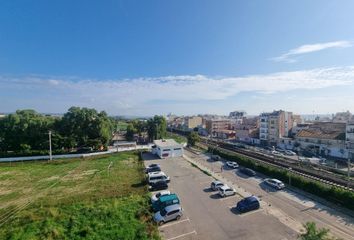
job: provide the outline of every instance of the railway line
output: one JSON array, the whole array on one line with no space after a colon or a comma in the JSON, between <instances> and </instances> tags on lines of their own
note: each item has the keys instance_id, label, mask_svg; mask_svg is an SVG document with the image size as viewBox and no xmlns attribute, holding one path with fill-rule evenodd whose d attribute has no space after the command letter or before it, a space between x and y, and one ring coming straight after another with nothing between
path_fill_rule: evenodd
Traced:
<instances>
[{"instance_id":1,"label":"railway line","mask_svg":"<svg viewBox=\"0 0 354 240\"><path fill-rule=\"evenodd\" d=\"M324 184L341 188L352 191L354 191L354 184L352 180L348 184L348 180L343 178L337 174L321 169L315 169L307 165L302 167L301 162L295 160L285 159L284 158L280 159L276 157L272 156L267 156L260 153L255 152L238 148L231 144L223 142L213 140L208 143L202 143L208 146L217 148L230 153L236 153L243 156L253 159L254 161L261 162L265 164L274 166L291 172L302 176L315 181L319 181Z\"/></svg>"}]
</instances>

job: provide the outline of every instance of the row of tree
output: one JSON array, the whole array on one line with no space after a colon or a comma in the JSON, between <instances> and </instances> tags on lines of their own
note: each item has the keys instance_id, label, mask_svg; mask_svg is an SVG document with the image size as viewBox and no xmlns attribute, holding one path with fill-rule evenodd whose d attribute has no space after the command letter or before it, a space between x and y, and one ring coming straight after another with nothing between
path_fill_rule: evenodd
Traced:
<instances>
[{"instance_id":1,"label":"row of tree","mask_svg":"<svg viewBox=\"0 0 354 240\"><path fill-rule=\"evenodd\" d=\"M19 110L0 119L0 153L17 152L27 152L39 150L47 150L49 145L48 134L52 130L52 146L53 150L68 150L86 147L97 149L106 147L111 139L116 124L114 119L109 117L104 111L98 113L95 109L72 107L61 117L55 117L40 114L33 110Z\"/></svg>"},{"instance_id":2,"label":"row of tree","mask_svg":"<svg viewBox=\"0 0 354 240\"><path fill-rule=\"evenodd\" d=\"M148 121L143 121L135 120L129 123L127 127L126 137L128 141L133 141L135 135L141 136L145 133L146 133L150 142L157 139L165 138L167 134L167 123L165 118L161 116L154 116L153 118L146 120Z\"/></svg>"}]
</instances>

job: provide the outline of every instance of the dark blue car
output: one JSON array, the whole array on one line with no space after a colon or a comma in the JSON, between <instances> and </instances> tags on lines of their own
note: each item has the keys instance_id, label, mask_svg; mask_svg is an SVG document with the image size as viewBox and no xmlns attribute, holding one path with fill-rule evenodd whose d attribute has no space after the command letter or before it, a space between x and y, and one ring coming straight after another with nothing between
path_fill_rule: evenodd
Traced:
<instances>
[{"instance_id":1,"label":"dark blue car","mask_svg":"<svg viewBox=\"0 0 354 240\"><path fill-rule=\"evenodd\" d=\"M257 198L253 196L251 196L243 199L237 203L236 208L238 211L242 213L247 212L253 210L259 209L260 208L260 204Z\"/></svg>"}]
</instances>

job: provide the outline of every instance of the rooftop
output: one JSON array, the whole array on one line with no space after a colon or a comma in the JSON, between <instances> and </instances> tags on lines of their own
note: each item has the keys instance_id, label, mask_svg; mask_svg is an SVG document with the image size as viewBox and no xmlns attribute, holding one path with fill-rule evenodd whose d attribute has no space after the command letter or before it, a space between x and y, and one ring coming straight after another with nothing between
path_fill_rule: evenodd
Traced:
<instances>
[{"instance_id":1,"label":"rooftop","mask_svg":"<svg viewBox=\"0 0 354 240\"><path fill-rule=\"evenodd\" d=\"M182 146L173 139L161 139L159 140L154 140L154 144L157 146L162 147L180 146Z\"/></svg>"}]
</instances>

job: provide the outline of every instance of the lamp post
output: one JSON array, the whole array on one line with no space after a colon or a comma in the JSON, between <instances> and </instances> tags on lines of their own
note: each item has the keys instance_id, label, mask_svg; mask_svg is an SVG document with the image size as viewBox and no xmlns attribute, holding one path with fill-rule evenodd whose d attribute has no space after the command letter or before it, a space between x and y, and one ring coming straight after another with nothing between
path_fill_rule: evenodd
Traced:
<instances>
[{"instance_id":1,"label":"lamp post","mask_svg":"<svg viewBox=\"0 0 354 240\"><path fill-rule=\"evenodd\" d=\"M290 173L292 169L293 168L289 167L289 186L291 186L291 174Z\"/></svg>"},{"instance_id":2,"label":"lamp post","mask_svg":"<svg viewBox=\"0 0 354 240\"><path fill-rule=\"evenodd\" d=\"M49 160L52 161L52 147L51 136L52 132L50 130L48 134L49 136Z\"/></svg>"}]
</instances>

